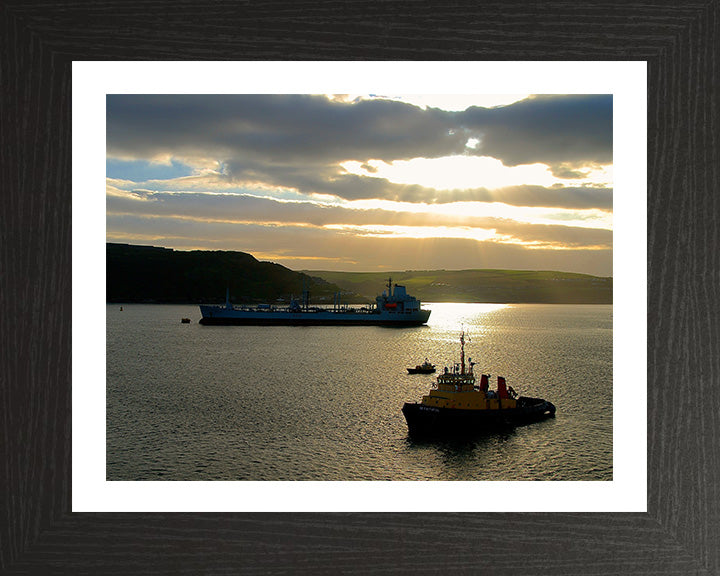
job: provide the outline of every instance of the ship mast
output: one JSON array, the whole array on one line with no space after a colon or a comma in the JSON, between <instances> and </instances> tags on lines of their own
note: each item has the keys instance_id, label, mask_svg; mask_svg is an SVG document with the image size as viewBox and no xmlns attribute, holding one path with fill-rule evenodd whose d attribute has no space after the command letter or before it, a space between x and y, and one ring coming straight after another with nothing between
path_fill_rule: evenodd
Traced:
<instances>
[{"instance_id":1,"label":"ship mast","mask_svg":"<svg viewBox=\"0 0 720 576\"><path fill-rule=\"evenodd\" d=\"M307 312L309 308L309 289L308 282L307 278L303 277L303 286L302 295L303 309Z\"/></svg>"},{"instance_id":2,"label":"ship mast","mask_svg":"<svg viewBox=\"0 0 720 576\"><path fill-rule=\"evenodd\" d=\"M460 339L461 345L461 374L465 374L465 363L464 346L465 342L464 337L464 329L461 333Z\"/></svg>"}]
</instances>

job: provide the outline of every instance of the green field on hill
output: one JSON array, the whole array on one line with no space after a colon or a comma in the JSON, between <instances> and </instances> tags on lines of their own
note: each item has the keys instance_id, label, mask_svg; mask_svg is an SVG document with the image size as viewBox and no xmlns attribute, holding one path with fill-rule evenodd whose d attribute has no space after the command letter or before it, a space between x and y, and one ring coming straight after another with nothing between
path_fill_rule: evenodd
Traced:
<instances>
[{"instance_id":1,"label":"green field on hill","mask_svg":"<svg viewBox=\"0 0 720 576\"><path fill-rule=\"evenodd\" d=\"M405 285L409 293L426 302L558 303L612 304L612 278L564 272L485 269L471 270L445 270L363 273L324 271L306 271L307 275L319 277L349 292L357 293L371 300L384 289L390 276L394 283Z\"/></svg>"}]
</instances>

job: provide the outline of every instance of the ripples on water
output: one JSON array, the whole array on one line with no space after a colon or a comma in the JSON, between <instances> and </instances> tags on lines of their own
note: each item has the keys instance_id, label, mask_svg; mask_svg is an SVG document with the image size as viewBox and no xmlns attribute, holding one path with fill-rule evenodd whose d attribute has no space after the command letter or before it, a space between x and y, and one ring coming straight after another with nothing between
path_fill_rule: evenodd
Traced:
<instances>
[{"instance_id":1,"label":"ripples on water","mask_svg":"<svg viewBox=\"0 0 720 576\"><path fill-rule=\"evenodd\" d=\"M433 311L428 326L414 328L352 327L286 327L200 326L198 307L147 305L107 305L107 479L113 480L612 480L612 306L428 304ZM429 359L439 367L459 361L459 335L462 325L471 335L465 351L476 363L475 371L504 376L520 394L546 398L558 406L556 419L466 440L420 442L409 439L401 408L405 401L419 401L434 380L434 375L408 375L405 368ZM180 324L181 317L191 317L192 324Z\"/></svg>"}]
</instances>

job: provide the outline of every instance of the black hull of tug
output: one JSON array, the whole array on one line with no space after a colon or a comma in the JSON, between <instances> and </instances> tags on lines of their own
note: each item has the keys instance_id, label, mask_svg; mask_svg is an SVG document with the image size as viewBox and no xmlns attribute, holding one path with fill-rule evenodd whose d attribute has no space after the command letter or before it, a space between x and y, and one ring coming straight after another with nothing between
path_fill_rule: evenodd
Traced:
<instances>
[{"instance_id":1,"label":"black hull of tug","mask_svg":"<svg viewBox=\"0 0 720 576\"><path fill-rule=\"evenodd\" d=\"M405 403L402 410L407 422L410 436L419 437L469 435L531 423L554 417L555 413L555 406L551 403L541 399L521 397L517 401L518 407L499 410L476 410L432 407L417 403Z\"/></svg>"}]
</instances>

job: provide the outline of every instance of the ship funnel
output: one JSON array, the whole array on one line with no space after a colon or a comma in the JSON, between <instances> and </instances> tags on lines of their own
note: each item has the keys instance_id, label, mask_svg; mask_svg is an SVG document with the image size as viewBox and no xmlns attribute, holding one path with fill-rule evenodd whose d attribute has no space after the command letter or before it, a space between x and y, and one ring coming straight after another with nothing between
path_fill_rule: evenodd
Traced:
<instances>
[{"instance_id":1,"label":"ship funnel","mask_svg":"<svg viewBox=\"0 0 720 576\"><path fill-rule=\"evenodd\" d=\"M509 398L505 378L501 376L498 376L498 397L501 399L505 399Z\"/></svg>"},{"instance_id":2,"label":"ship funnel","mask_svg":"<svg viewBox=\"0 0 720 576\"><path fill-rule=\"evenodd\" d=\"M488 391L489 387L489 376L485 374L482 374L481 377L480 387L481 391L486 392Z\"/></svg>"}]
</instances>

